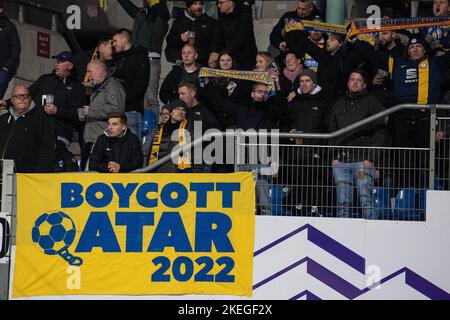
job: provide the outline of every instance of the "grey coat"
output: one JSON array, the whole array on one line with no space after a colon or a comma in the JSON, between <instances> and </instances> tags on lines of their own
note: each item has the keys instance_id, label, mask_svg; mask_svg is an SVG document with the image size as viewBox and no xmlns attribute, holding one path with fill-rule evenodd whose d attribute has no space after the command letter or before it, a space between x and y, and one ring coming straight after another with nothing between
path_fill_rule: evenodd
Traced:
<instances>
[{"instance_id":1,"label":"grey coat","mask_svg":"<svg viewBox=\"0 0 450 320\"><path fill-rule=\"evenodd\" d=\"M126 96L124 88L118 80L114 78L109 78L98 88L94 92L90 100L90 104L86 121L84 136L86 143L95 143L97 139L107 128L108 114L114 112L125 112L125 104Z\"/></svg>"}]
</instances>

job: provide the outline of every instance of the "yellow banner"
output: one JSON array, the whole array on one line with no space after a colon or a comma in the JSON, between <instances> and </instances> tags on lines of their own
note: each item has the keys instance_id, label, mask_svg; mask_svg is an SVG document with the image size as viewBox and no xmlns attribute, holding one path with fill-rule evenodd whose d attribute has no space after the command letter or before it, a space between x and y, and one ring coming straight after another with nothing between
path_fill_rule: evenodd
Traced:
<instances>
[{"instance_id":1,"label":"yellow banner","mask_svg":"<svg viewBox=\"0 0 450 320\"><path fill-rule=\"evenodd\" d=\"M229 70L224 70L208 68L201 68L199 74L200 79L204 77L227 78L252 81L267 84L268 86L268 91L274 90L274 84L270 76L270 72L256 71L251 71Z\"/></svg>"},{"instance_id":2,"label":"yellow banner","mask_svg":"<svg viewBox=\"0 0 450 320\"><path fill-rule=\"evenodd\" d=\"M269 72L257 71L249 71L229 70L225 70L206 68L201 68L199 73L199 77L208 77L227 78L238 79L252 81L262 83L269 85L273 85L273 81L271 80Z\"/></svg>"},{"instance_id":3,"label":"yellow banner","mask_svg":"<svg viewBox=\"0 0 450 320\"><path fill-rule=\"evenodd\" d=\"M172 295L195 294L252 296L255 208L255 185L251 173L238 173L229 175L155 174L132 175L70 174L55 175L49 174L18 174L18 198L17 241L12 294L13 298L37 296L82 295Z\"/></svg>"}]
</instances>

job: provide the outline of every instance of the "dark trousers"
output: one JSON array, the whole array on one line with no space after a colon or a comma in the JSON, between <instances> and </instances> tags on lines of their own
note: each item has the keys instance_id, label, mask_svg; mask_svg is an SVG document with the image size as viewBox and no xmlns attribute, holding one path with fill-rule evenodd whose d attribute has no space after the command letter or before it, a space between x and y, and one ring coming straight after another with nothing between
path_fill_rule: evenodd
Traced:
<instances>
[{"instance_id":1,"label":"dark trousers","mask_svg":"<svg viewBox=\"0 0 450 320\"><path fill-rule=\"evenodd\" d=\"M7 89L9 84L10 78L10 76L8 72L4 70L0 70L0 100L2 100Z\"/></svg>"},{"instance_id":2,"label":"dark trousers","mask_svg":"<svg viewBox=\"0 0 450 320\"><path fill-rule=\"evenodd\" d=\"M407 187L413 187L422 188L427 186L428 182L428 163L429 165L428 153L417 150L408 150L408 148L429 148L430 134L430 122L429 117L399 117L394 118L394 143L395 147L405 148L405 150L396 151L395 161L397 176L394 183L399 189Z\"/></svg>"}]
</instances>

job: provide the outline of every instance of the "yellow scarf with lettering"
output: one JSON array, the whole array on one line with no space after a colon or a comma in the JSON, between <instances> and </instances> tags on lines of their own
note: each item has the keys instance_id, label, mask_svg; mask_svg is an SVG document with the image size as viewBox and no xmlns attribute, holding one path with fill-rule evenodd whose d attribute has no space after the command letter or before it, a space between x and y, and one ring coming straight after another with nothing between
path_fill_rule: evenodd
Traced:
<instances>
[{"instance_id":1,"label":"yellow scarf with lettering","mask_svg":"<svg viewBox=\"0 0 450 320\"><path fill-rule=\"evenodd\" d=\"M159 160L159 155L161 143L163 135L164 125L160 125L160 127L153 140L150 154L148 164L151 165ZM178 157L178 169L181 171L191 168L189 152L185 152L183 155ZM181 123L178 130L179 138L178 144L180 148L186 145L185 130L188 122L185 118Z\"/></svg>"}]
</instances>

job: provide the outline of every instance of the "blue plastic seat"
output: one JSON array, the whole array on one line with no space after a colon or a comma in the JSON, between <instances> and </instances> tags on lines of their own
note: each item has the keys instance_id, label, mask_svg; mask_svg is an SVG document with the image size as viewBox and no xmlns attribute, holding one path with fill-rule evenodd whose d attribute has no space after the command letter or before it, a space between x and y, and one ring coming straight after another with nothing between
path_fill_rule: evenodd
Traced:
<instances>
[{"instance_id":1,"label":"blue plastic seat","mask_svg":"<svg viewBox=\"0 0 450 320\"><path fill-rule=\"evenodd\" d=\"M142 136L144 137L156 126L157 122L156 117L153 111L151 110L145 109L144 112L142 119Z\"/></svg>"},{"instance_id":2,"label":"blue plastic seat","mask_svg":"<svg viewBox=\"0 0 450 320\"><path fill-rule=\"evenodd\" d=\"M374 206L378 213L378 217L383 220L390 219L392 216L391 199L391 190L388 188L378 187L373 189L374 199Z\"/></svg>"},{"instance_id":3,"label":"blue plastic seat","mask_svg":"<svg viewBox=\"0 0 450 320\"><path fill-rule=\"evenodd\" d=\"M270 200L272 207L272 215L281 216L290 216L291 212L286 208L287 199L290 189L281 185L272 185L271 187Z\"/></svg>"},{"instance_id":4,"label":"blue plastic seat","mask_svg":"<svg viewBox=\"0 0 450 320\"><path fill-rule=\"evenodd\" d=\"M405 188L399 191L396 197L394 213L394 217L403 220L407 220L411 221L424 220L425 215L426 199L426 189Z\"/></svg>"}]
</instances>

